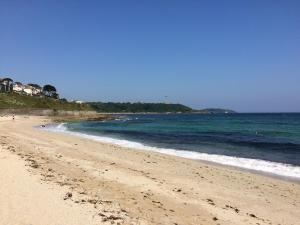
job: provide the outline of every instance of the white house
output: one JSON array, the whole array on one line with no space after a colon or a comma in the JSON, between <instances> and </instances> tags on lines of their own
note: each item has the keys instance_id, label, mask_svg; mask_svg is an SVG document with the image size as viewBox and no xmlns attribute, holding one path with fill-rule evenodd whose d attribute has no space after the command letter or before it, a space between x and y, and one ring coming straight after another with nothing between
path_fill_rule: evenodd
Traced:
<instances>
[{"instance_id":1,"label":"white house","mask_svg":"<svg viewBox=\"0 0 300 225\"><path fill-rule=\"evenodd\" d=\"M37 86L30 85L27 85L23 86L23 92L27 94L28 95L32 96L34 95L38 95L42 93L42 88Z\"/></svg>"},{"instance_id":2,"label":"white house","mask_svg":"<svg viewBox=\"0 0 300 225\"><path fill-rule=\"evenodd\" d=\"M34 95L38 95L42 93L42 88L36 87L32 87L31 85L32 89L32 94Z\"/></svg>"},{"instance_id":3,"label":"white house","mask_svg":"<svg viewBox=\"0 0 300 225\"><path fill-rule=\"evenodd\" d=\"M35 88L34 86L32 93L33 95L37 95L41 94L43 90L41 89L43 88Z\"/></svg>"},{"instance_id":4,"label":"white house","mask_svg":"<svg viewBox=\"0 0 300 225\"><path fill-rule=\"evenodd\" d=\"M24 89L23 90L26 94L32 96L33 94L33 87L28 85L25 85Z\"/></svg>"},{"instance_id":5,"label":"white house","mask_svg":"<svg viewBox=\"0 0 300 225\"><path fill-rule=\"evenodd\" d=\"M13 86L13 91L15 92L22 93L25 87L26 86L22 85L23 84L19 82L15 82Z\"/></svg>"},{"instance_id":6,"label":"white house","mask_svg":"<svg viewBox=\"0 0 300 225\"><path fill-rule=\"evenodd\" d=\"M17 82L14 83L12 79L7 77L7 78L0 79L0 92L11 93L9 92L14 92L20 94L25 94L31 96L37 96L41 97L46 96L46 92L47 93L46 91L44 94L43 89L40 85L32 83L29 83L26 85L21 84L23 83ZM56 91L55 87L54 87L50 85L46 85L43 87L48 86L50 86L53 90L49 92L51 94L47 97L53 97L51 98L59 99L59 96L57 92Z\"/></svg>"}]
</instances>

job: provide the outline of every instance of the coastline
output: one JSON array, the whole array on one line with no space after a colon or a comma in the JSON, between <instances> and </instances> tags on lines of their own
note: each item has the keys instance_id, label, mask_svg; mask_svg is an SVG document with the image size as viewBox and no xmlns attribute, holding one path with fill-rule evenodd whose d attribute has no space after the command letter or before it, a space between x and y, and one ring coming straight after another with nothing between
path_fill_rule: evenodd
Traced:
<instances>
[{"instance_id":1,"label":"coastline","mask_svg":"<svg viewBox=\"0 0 300 225\"><path fill-rule=\"evenodd\" d=\"M29 165L31 175L35 177L42 176L42 186L55 186L55 191L64 188L64 193L71 192L72 196L64 200L65 195L61 196L59 205L68 202L80 208L91 206L91 216L96 214L95 221L91 222L109 224L113 221L122 224L265 224L296 224L300 219L298 208L300 204L300 184L289 182L248 172L202 162L154 152L137 150L94 141L68 135L41 131L32 127L34 126L49 123L50 119L46 117L28 116L30 117L17 116L15 121L7 120L0 118L1 148L1 158L6 157L12 160L17 155L19 159ZM8 204L16 205L3 201L0 208ZM0 222L3 223L4 216L0 214ZM55 224L56 221L50 221L46 224ZM9 190L13 196L14 190Z\"/></svg>"},{"instance_id":2,"label":"coastline","mask_svg":"<svg viewBox=\"0 0 300 225\"><path fill-rule=\"evenodd\" d=\"M243 171L246 171L267 176L274 177L279 179L286 180L294 182L300 182L300 168L293 165L259 159L237 157L231 156L204 153L192 151L178 149L166 148L162 148L146 145L140 142L118 139L112 137L104 136L99 136L82 132L74 131L70 130L65 126L65 122L69 121L65 121L62 123L54 123L43 126L42 130L53 132L58 132L64 134L70 135L104 143L111 144L121 147L129 148L160 153L203 162L204 163L210 163L219 166L223 166Z\"/></svg>"}]
</instances>

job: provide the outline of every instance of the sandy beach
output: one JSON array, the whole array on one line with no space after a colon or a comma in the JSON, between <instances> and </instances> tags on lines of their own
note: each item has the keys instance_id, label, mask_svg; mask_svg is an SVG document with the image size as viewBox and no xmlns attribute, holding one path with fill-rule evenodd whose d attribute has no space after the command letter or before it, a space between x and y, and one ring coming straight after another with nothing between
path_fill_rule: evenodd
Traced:
<instances>
[{"instance_id":1,"label":"sandy beach","mask_svg":"<svg viewBox=\"0 0 300 225\"><path fill-rule=\"evenodd\" d=\"M50 119L46 117L32 116L16 116L14 121L9 117L0 117L0 225L43 225L134 224L162 224L185 225L190 224L201 225L219 224L223 225L260 224L292 225L300 224L300 186L297 182L287 181L239 170L152 152L125 148L59 133L48 132L34 128L34 126L50 123Z\"/></svg>"}]
</instances>

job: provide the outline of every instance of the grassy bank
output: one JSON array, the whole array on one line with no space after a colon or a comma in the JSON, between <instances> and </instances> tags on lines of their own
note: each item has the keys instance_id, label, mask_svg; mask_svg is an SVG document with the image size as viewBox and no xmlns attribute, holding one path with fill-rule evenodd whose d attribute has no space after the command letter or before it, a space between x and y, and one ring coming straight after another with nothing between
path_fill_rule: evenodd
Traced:
<instances>
[{"instance_id":1,"label":"grassy bank","mask_svg":"<svg viewBox=\"0 0 300 225\"><path fill-rule=\"evenodd\" d=\"M87 104L81 104L54 99L50 98L34 96L30 96L22 95L14 93L0 93L0 109L49 109L56 110L77 111L89 111L94 110Z\"/></svg>"}]
</instances>

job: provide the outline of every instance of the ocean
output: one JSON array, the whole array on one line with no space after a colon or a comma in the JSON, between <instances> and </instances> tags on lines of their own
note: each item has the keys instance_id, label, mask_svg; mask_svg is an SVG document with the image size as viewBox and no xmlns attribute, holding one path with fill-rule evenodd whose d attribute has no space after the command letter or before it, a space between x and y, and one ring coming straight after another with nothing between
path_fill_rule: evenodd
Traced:
<instances>
[{"instance_id":1,"label":"ocean","mask_svg":"<svg viewBox=\"0 0 300 225\"><path fill-rule=\"evenodd\" d=\"M115 144L126 147L130 147L150 151L154 151L163 153L192 159L201 160L263 172L268 174L300 179L300 113L274 113L264 114L260 113L246 114L222 114L216 115L182 114L155 114L151 115L145 114L122 115L116 120L103 122L91 121L72 123L67 123L49 126L45 129L58 132L63 132L96 140Z\"/></svg>"}]
</instances>

